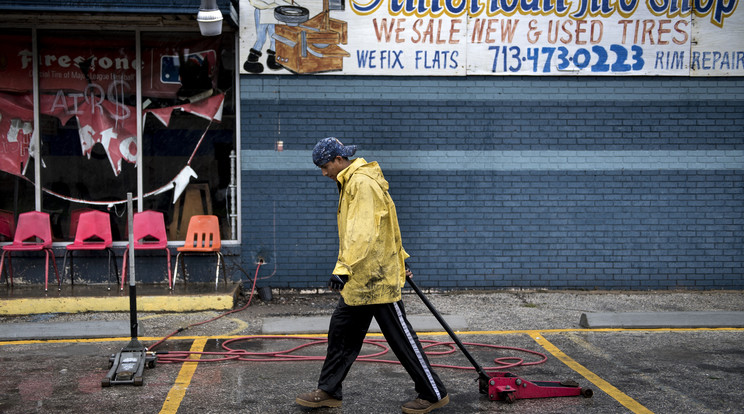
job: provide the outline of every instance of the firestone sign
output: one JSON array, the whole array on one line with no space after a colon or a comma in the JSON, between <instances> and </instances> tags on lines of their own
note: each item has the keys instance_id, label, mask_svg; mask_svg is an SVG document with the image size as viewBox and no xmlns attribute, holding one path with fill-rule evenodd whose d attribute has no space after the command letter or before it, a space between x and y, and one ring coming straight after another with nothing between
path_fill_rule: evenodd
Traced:
<instances>
[{"instance_id":1,"label":"firestone sign","mask_svg":"<svg viewBox=\"0 0 744 414\"><path fill-rule=\"evenodd\" d=\"M300 74L307 73L329 73L353 75L421 76L512 75L592 75L744 76L744 11L736 12L739 0L349 0L303 0L299 2L240 0L242 73Z\"/></svg>"}]
</instances>

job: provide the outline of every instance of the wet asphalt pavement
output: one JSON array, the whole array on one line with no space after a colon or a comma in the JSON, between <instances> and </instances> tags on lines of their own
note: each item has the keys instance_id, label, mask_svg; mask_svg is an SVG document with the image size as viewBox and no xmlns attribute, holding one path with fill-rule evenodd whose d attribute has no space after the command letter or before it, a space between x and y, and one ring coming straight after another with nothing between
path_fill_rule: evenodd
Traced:
<instances>
[{"instance_id":1,"label":"wet asphalt pavement","mask_svg":"<svg viewBox=\"0 0 744 414\"><path fill-rule=\"evenodd\" d=\"M432 346L426 350L449 391L451 402L436 413L616 413L639 412L670 413L744 413L744 327L614 329L581 327L582 313L643 313L648 317L675 312L728 312L736 318L744 309L744 292L616 292L500 291L488 292L429 293L428 297L442 314L462 317L467 326L457 333L475 359L490 372L496 358L523 358L523 365L507 369L527 381L576 381L580 387L593 389L593 398L575 397L520 399L511 404L493 400L478 391L477 375L443 330L419 331L419 338ZM262 327L264 319L285 318L295 322L307 317L330 316L337 298L334 294L301 294L276 292L270 302L242 297L234 309L243 309L203 324L194 325L222 315L224 310L173 313L139 312L140 342L160 354L154 367L144 369L143 385L100 386L109 369L109 358L129 343L129 336L86 339L83 331L78 339L13 341L0 341L0 412L125 413L398 413L402 403L415 396L411 381L389 352L373 358L386 361L360 361L353 367L344 384L343 408L310 410L294 403L295 395L315 388L325 348L320 334L303 335L296 330L280 335L263 336ZM4 327L34 323L109 322L130 320L127 312L89 312L78 314L44 314L0 317ZM409 316L430 315L416 294L403 295ZM383 350L380 336L372 333L361 354L371 355ZM289 361L265 358L265 352L280 353L315 341L320 343L291 351ZM167 362L190 350L206 353L183 355L198 362ZM157 341L181 328L185 328L162 343Z\"/></svg>"}]
</instances>

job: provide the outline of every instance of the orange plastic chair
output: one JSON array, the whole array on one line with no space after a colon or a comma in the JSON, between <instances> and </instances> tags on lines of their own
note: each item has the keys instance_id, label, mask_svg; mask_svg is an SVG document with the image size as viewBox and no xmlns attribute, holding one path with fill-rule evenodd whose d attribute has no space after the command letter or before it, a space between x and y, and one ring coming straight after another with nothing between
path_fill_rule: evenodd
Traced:
<instances>
[{"instance_id":1,"label":"orange plastic chair","mask_svg":"<svg viewBox=\"0 0 744 414\"><path fill-rule=\"evenodd\" d=\"M3 252L0 261L0 277L1 279L6 253L8 258L8 274L11 287L13 284L12 265L11 254L15 251L44 251L46 255L45 276L45 291L48 290L49 258L52 258L54 269L58 284L58 289L61 289L61 281L59 277L55 256L52 247L52 234L49 214L44 212L33 211L19 214L18 223L12 244L3 246Z\"/></svg>"},{"instance_id":2,"label":"orange plastic chair","mask_svg":"<svg viewBox=\"0 0 744 414\"><path fill-rule=\"evenodd\" d=\"M66 269L66 262L69 254L70 260L70 274L71 284L74 284L74 273L73 252L78 251L107 251L109 264L109 276L111 279L111 259L113 258L116 283L118 284L119 280L118 269L116 262L116 256L112 248L112 234L109 214L105 212L96 210L91 210L80 214L76 229L74 242L67 245L65 256L64 255L63 269Z\"/></svg>"},{"instance_id":3,"label":"orange plastic chair","mask_svg":"<svg viewBox=\"0 0 744 414\"><path fill-rule=\"evenodd\" d=\"M12 212L4 210L0 210L0 237L0 241L2 239L13 240L14 238L15 222L14 215Z\"/></svg>"},{"instance_id":4,"label":"orange plastic chair","mask_svg":"<svg viewBox=\"0 0 744 414\"><path fill-rule=\"evenodd\" d=\"M217 258L216 275L215 285L219 283L220 266L222 267L226 283L227 279L224 267L224 259L221 251L221 242L218 217L213 215L195 215L190 218L184 247L177 248L178 253L175 266L172 289L175 285L178 274L179 262L184 270L184 280L186 280L186 270L184 260L184 254L216 254Z\"/></svg>"},{"instance_id":5,"label":"orange plastic chair","mask_svg":"<svg viewBox=\"0 0 744 414\"><path fill-rule=\"evenodd\" d=\"M133 224L134 250L157 250L161 249L166 251L167 257L168 284L170 289L172 284L171 279L171 253L167 246L167 236L163 213L151 210L147 210L133 214ZM126 279L126 275L129 247L128 243L124 252L120 290L123 290Z\"/></svg>"}]
</instances>

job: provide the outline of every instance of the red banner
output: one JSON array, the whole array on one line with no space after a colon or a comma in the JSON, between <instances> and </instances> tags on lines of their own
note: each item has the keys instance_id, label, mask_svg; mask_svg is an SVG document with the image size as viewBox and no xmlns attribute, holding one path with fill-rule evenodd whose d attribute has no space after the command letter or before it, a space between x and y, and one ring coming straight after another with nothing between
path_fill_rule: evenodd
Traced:
<instances>
[{"instance_id":1,"label":"red banner","mask_svg":"<svg viewBox=\"0 0 744 414\"><path fill-rule=\"evenodd\" d=\"M136 163L137 152L136 143L137 134L135 108L119 103L109 101L98 96L91 96L79 101L76 97L66 97L61 93L55 96L43 95L40 104L41 113L58 117L64 124L72 115L77 118L81 146L83 154L90 158L93 147L96 143L101 143L105 150L115 175L118 175L121 171L122 160L132 163Z\"/></svg>"},{"instance_id":2,"label":"red banner","mask_svg":"<svg viewBox=\"0 0 744 414\"><path fill-rule=\"evenodd\" d=\"M53 92L60 90L107 96L135 95L136 52L133 33L131 39L98 39L89 37L42 37L39 43L39 86L42 91ZM174 99L183 88L187 94L180 96L193 96L197 92L214 88L217 84L220 37L201 37L167 43L155 38L144 40L142 47L142 92L145 97ZM0 91L25 92L32 90L33 59L30 35L0 35Z\"/></svg>"},{"instance_id":3,"label":"red banner","mask_svg":"<svg viewBox=\"0 0 744 414\"><path fill-rule=\"evenodd\" d=\"M0 93L0 169L15 175L22 176L24 166L28 163L30 145L33 129L33 107L31 94L21 95L13 95Z\"/></svg>"},{"instance_id":4,"label":"red banner","mask_svg":"<svg viewBox=\"0 0 744 414\"><path fill-rule=\"evenodd\" d=\"M57 117L64 125L73 117L77 118L82 154L90 157L93 146L98 142L103 145L115 175L121 173L122 160L135 164L137 157L136 134L136 108L95 95L86 96L75 93L66 95L61 90L55 95L41 95L40 100L40 113ZM29 150L33 128L33 106L31 94L17 95L0 93L0 169L15 175L22 175L23 166L28 162ZM145 114L152 113L165 124L168 125L172 111L179 110L212 120L220 120L225 94L218 94L198 102L162 108L146 110Z\"/></svg>"},{"instance_id":5,"label":"red banner","mask_svg":"<svg viewBox=\"0 0 744 414\"><path fill-rule=\"evenodd\" d=\"M0 90L12 92L20 92L31 91L33 87L32 76L32 55L31 36L15 35L2 35L0 38Z\"/></svg>"}]
</instances>

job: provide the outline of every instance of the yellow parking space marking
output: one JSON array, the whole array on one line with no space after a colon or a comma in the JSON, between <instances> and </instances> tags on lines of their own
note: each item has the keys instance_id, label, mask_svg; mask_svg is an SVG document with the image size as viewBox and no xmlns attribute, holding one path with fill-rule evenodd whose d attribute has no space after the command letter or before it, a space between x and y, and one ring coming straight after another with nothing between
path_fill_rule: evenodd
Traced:
<instances>
[{"instance_id":1,"label":"yellow parking space marking","mask_svg":"<svg viewBox=\"0 0 744 414\"><path fill-rule=\"evenodd\" d=\"M173 386L167 396L160 413L163 414L175 414L178 410L198 365L198 361L202 356L197 354L188 356L195 362L184 362ZM198 339L193 342L190 352L202 352L208 339Z\"/></svg>"},{"instance_id":2,"label":"yellow parking space marking","mask_svg":"<svg viewBox=\"0 0 744 414\"><path fill-rule=\"evenodd\" d=\"M544 338L541 332L535 331L529 331L528 334L541 346L562 362L578 373L634 413L654 413L600 377L571 358L550 342Z\"/></svg>"}]
</instances>

